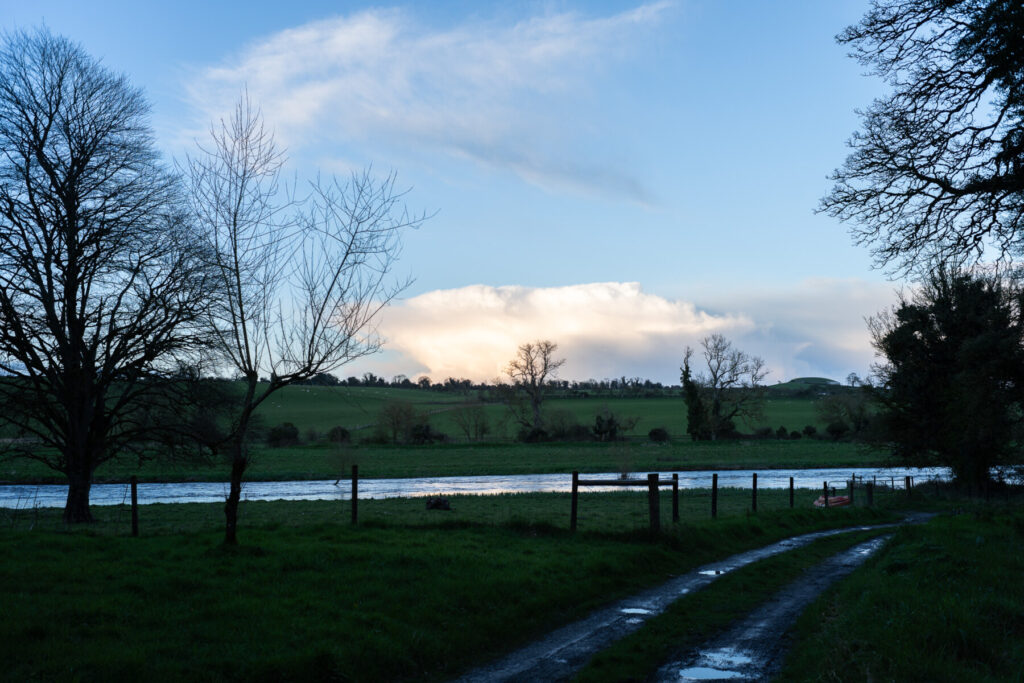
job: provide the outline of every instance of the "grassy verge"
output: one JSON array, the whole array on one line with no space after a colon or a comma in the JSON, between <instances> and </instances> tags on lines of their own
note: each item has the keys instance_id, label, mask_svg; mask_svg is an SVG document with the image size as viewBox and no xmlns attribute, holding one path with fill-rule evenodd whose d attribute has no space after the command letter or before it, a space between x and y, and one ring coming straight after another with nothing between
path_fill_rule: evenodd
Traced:
<instances>
[{"instance_id":1,"label":"grassy verge","mask_svg":"<svg viewBox=\"0 0 1024 683\"><path fill-rule=\"evenodd\" d=\"M585 472L635 472L714 469L757 469L884 466L888 463L883 454L867 451L858 444L804 439L795 441L758 440L716 443L684 441L667 444L639 442L564 444L451 444L415 447L354 446L342 448L323 445L257 450L247 475L250 480L302 480L335 479L349 472L352 464L358 464L362 477L377 478L453 476ZM143 463L114 461L96 471L96 482L125 481L134 473L143 481L226 480L229 468L223 463L176 462L156 461ZM65 483L65 478L36 462L23 460L0 461L0 481Z\"/></svg>"},{"instance_id":2,"label":"grassy verge","mask_svg":"<svg viewBox=\"0 0 1024 683\"><path fill-rule=\"evenodd\" d=\"M837 588L825 594L796 625L797 643L781 676L786 680L917 680L994 681L1024 680L1024 586L1020 579L1024 570L1024 514L1019 506L990 509L968 507L966 514L937 518L926 525L901 529L892 543Z\"/></svg>"},{"instance_id":3,"label":"grassy verge","mask_svg":"<svg viewBox=\"0 0 1024 683\"><path fill-rule=\"evenodd\" d=\"M681 598L660 615L651 619L639 630L596 655L577 676L575 680L588 682L621 681L644 681L665 663L699 647L756 608L790 583L798 579L801 573L837 553L883 531L855 532L821 540L802 548L763 560L722 577L705 589Z\"/></svg>"},{"instance_id":4,"label":"grassy verge","mask_svg":"<svg viewBox=\"0 0 1024 683\"><path fill-rule=\"evenodd\" d=\"M714 559L805 531L881 519L885 513L865 510L785 510L682 523L654 539L628 522L590 520L591 529L574 535L543 520L534 510L547 507L565 517L564 499L528 495L453 499L454 513L426 513L420 501L375 501L366 508L368 523L355 527L337 521L345 509L336 502L246 503L241 548L231 551L219 546L220 505L147 506L143 511L143 538L129 538L123 508L98 508L99 523L67 532L57 523L58 511L34 511L33 515L0 519L0 598L5 618L0 621L0 651L4 679L102 679L274 680L287 679L431 680L449 677L517 646L604 603ZM633 497L613 495L601 502L605 513L635 504Z\"/></svg>"}]
</instances>

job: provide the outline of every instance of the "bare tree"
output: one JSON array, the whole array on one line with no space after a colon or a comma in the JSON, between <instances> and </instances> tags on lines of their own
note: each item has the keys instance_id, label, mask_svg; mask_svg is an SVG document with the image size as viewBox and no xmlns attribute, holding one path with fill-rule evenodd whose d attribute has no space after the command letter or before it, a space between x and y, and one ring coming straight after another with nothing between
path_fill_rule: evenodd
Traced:
<instances>
[{"instance_id":1,"label":"bare tree","mask_svg":"<svg viewBox=\"0 0 1024 683\"><path fill-rule=\"evenodd\" d=\"M695 438L716 440L720 435L733 431L736 418L751 421L761 418L764 393L763 381L767 374L763 360L733 347L732 342L720 334L712 334L701 341L707 371L696 375L691 374L690 362L694 353L693 348L687 347L684 355L683 376L684 390L687 396L689 420L688 431ZM702 424L691 424L696 418Z\"/></svg>"},{"instance_id":2,"label":"bare tree","mask_svg":"<svg viewBox=\"0 0 1024 683\"><path fill-rule=\"evenodd\" d=\"M555 359L554 354L558 347L556 343L546 340L539 340L535 342L519 345L516 355L509 363L505 372L512 381L513 388L524 393L528 400L529 410L516 410L514 401L510 405L516 413L516 418L523 426L539 432L543 426L541 409L547 384L556 376L558 370L564 363L566 359Z\"/></svg>"},{"instance_id":3,"label":"bare tree","mask_svg":"<svg viewBox=\"0 0 1024 683\"><path fill-rule=\"evenodd\" d=\"M230 118L211 129L209 144L187 160L192 199L222 292L212 303L211 323L223 361L244 380L245 391L222 446L231 461L230 490L226 505L225 544L237 544L237 520L242 481L250 460L249 439L254 412L273 392L377 351L381 343L374 326L376 316L409 282L393 284L389 275L400 251L400 232L420 225L426 216L411 216L401 203L403 193L396 191L394 173L378 180L369 169L342 182L336 179L312 182L308 198L298 202L279 183L283 158L263 124L261 114L243 94Z\"/></svg>"},{"instance_id":4,"label":"bare tree","mask_svg":"<svg viewBox=\"0 0 1024 683\"><path fill-rule=\"evenodd\" d=\"M95 468L152 435L152 402L167 385L160 381L185 356L201 345L196 324L207 300L205 276L175 178L161 166L147 123L148 105L139 89L103 67L72 42L43 30L7 35L0 57L0 375L0 409L17 430L46 449L26 448L21 452L68 476L65 522L90 521L89 494Z\"/></svg>"},{"instance_id":5,"label":"bare tree","mask_svg":"<svg viewBox=\"0 0 1024 683\"><path fill-rule=\"evenodd\" d=\"M863 128L849 142L852 152L832 178L837 182L820 209L851 224L855 242L872 247L877 263L902 274L929 268L935 260L963 263L981 259L987 250L1002 259L1019 257L1024 246L1021 232L1024 227L1024 52L1020 48L1024 31L1024 17L1019 0L875 0L863 20L838 36L839 42L852 46L852 55L891 85L891 92L862 112Z\"/></svg>"}]
</instances>

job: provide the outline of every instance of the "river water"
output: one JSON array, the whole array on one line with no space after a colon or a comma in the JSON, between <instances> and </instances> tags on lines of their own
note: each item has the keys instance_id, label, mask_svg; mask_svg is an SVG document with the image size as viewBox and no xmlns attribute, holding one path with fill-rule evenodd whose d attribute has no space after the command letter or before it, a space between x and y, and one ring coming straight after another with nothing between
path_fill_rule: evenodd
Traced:
<instances>
[{"instance_id":1,"label":"river water","mask_svg":"<svg viewBox=\"0 0 1024 683\"><path fill-rule=\"evenodd\" d=\"M571 474L540 474L390 479L359 479L358 498L374 499L463 494L485 495L490 494L536 492L571 492ZM905 476L912 476L916 483L934 479L949 479L949 468L830 468L820 469L758 470L758 489L788 488L791 476L797 488L820 489L825 481L841 489L852 476L866 482L876 478L879 484L892 482L901 487ZM351 497L350 481L344 479L337 482L333 480L255 482L244 482L242 500L345 500ZM224 502L229 489L226 482L184 482L180 483L139 483L138 498L140 504ZM0 507L13 509L65 507L67 493L66 485L0 485ZM91 488L90 501L91 505L120 505L130 501L128 484L96 484ZM718 472L718 486L724 488L751 488L753 470L731 470ZM678 473L680 489L711 488L713 471L687 471ZM617 473L581 474L581 480L616 480L621 476ZM613 487L584 487L582 491L608 492L619 489ZM638 484L646 486L645 475L635 474ZM660 472L660 479L671 479L673 472Z\"/></svg>"}]
</instances>

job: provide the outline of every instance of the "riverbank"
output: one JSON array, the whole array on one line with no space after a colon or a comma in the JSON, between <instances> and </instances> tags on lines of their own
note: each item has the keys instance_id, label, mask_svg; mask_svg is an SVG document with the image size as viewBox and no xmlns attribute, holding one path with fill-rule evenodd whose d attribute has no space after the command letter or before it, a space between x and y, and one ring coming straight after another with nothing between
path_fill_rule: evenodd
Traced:
<instances>
[{"instance_id":1,"label":"riverbank","mask_svg":"<svg viewBox=\"0 0 1024 683\"><path fill-rule=\"evenodd\" d=\"M358 465L363 478L392 478L567 473L683 471L706 470L761 470L795 468L880 467L896 465L886 453L870 451L860 444L813 439L785 440L756 440L709 442L681 441L663 444L637 440L612 443L544 443L443 444L426 446L317 445L275 449L265 448L255 450L246 478L251 481L303 481L348 478L352 465ZM133 475L143 482L224 481L230 472L226 463L213 460L180 460L114 461L106 464L95 473L95 483L125 482ZM0 484L66 484L66 478L33 460L6 460L0 463Z\"/></svg>"}]
</instances>

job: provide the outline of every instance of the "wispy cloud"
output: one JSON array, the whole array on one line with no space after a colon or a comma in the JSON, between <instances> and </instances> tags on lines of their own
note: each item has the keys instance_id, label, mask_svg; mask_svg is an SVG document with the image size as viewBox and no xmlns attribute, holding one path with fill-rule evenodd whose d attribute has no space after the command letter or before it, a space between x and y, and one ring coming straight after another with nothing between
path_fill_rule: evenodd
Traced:
<instances>
[{"instance_id":1,"label":"wispy cloud","mask_svg":"<svg viewBox=\"0 0 1024 683\"><path fill-rule=\"evenodd\" d=\"M645 204L649 198L640 180L602 160L592 141L580 140L579 121L587 119L587 93L603 68L643 45L645 33L658 25L672 3L656 2L610 16L592 17L574 13L546 14L511 23L475 21L438 30L421 24L408 12L396 9L367 11L317 21L258 40L224 63L199 71L186 86L202 126L226 112L244 84L262 106L266 117L292 151L306 147L378 145L465 160L491 168L504 169L542 187L620 197Z\"/></svg>"},{"instance_id":2,"label":"wispy cloud","mask_svg":"<svg viewBox=\"0 0 1024 683\"><path fill-rule=\"evenodd\" d=\"M843 280L815 280L748 296L724 295L711 307L645 293L638 283L598 283L546 288L472 286L431 292L406 300L386 310L380 324L392 353L384 368L381 359L366 359L365 366L379 374L427 374L440 381L449 376L488 380L498 377L520 343L542 338L556 341L567 361L561 376L574 379L638 376L676 384L684 347L695 346L707 335L719 331L747 352L764 357L771 371L769 382L811 375L843 379L848 372L864 373L874 357L863 318L889 305L894 298L890 285Z\"/></svg>"}]
</instances>

